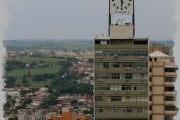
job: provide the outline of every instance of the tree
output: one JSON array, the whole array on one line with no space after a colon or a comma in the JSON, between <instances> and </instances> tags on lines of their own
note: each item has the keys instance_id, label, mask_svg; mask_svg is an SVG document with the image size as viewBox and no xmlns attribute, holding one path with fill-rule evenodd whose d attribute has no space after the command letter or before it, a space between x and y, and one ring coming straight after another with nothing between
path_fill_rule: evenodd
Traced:
<instances>
[{"instance_id":1,"label":"tree","mask_svg":"<svg viewBox=\"0 0 180 120\"><path fill-rule=\"evenodd\" d=\"M14 77L8 76L7 75L6 79L5 83L6 81L6 86L4 87L8 88L12 88L15 87L16 79Z\"/></svg>"},{"instance_id":2,"label":"tree","mask_svg":"<svg viewBox=\"0 0 180 120\"><path fill-rule=\"evenodd\" d=\"M28 98L29 99L25 99L23 103L25 104L29 104L33 102L32 99Z\"/></svg>"},{"instance_id":3,"label":"tree","mask_svg":"<svg viewBox=\"0 0 180 120\"><path fill-rule=\"evenodd\" d=\"M18 120L18 118L16 117L12 117L7 120Z\"/></svg>"}]
</instances>

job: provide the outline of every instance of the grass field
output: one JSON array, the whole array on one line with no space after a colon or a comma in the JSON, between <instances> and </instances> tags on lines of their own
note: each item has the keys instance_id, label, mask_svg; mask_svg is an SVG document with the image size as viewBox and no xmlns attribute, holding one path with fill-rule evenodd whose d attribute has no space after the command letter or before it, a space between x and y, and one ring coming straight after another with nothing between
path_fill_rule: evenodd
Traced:
<instances>
[{"instance_id":1,"label":"grass field","mask_svg":"<svg viewBox=\"0 0 180 120\"><path fill-rule=\"evenodd\" d=\"M33 75L41 74L50 73L54 73L56 74L58 72L59 68L54 68L56 67L51 68L47 67L49 68L44 68L24 69L14 70L7 73L6 74L7 76L11 76L15 78L16 78L16 85L22 85L22 79L23 75L28 74L28 71L30 71L30 73L33 77ZM51 81L52 80L47 80L43 82L29 81L30 86L37 87L38 87L38 88L43 86L46 85L50 85Z\"/></svg>"},{"instance_id":2,"label":"grass field","mask_svg":"<svg viewBox=\"0 0 180 120\"><path fill-rule=\"evenodd\" d=\"M54 68L56 67L51 68L47 67L49 68L39 68L29 69L25 69L13 70L7 73L8 76L13 76L17 78L18 77L22 77L23 75L28 73L29 70L32 76L33 75L48 73L57 73L59 69L60 68Z\"/></svg>"}]
</instances>

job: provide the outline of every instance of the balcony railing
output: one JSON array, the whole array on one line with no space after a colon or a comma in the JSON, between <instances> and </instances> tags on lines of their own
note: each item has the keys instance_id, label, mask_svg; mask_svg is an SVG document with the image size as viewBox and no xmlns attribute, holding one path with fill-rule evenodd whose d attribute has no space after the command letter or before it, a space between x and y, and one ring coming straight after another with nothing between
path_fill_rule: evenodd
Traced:
<instances>
[{"instance_id":1,"label":"balcony railing","mask_svg":"<svg viewBox=\"0 0 180 120\"><path fill-rule=\"evenodd\" d=\"M98 118L101 119L119 119L123 118L124 120L124 118L129 119L137 119L135 118L142 119L147 119L148 117L148 113L128 113L118 112L114 113L108 112L105 112L101 113L96 113L95 115L97 120Z\"/></svg>"},{"instance_id":2,"label":"balcony railing","mask_svg":"<svg viewBox=\"0 0 180 120\"><path fill-rule=\"evenodd\" d=\"M129 107L133 106L133 107L135 106L138 107L136 106L141 107L147 107L148 106L148 102L142 102L144 101L140 102L128 102L124 101L112 102L100 101L96 101L95 103L96 107L107 107L112 106L121 107L126 106L124 107Z\"/></svg>"},{"instance_id":3,"label":"balcony railing","mask_svg":"<svg viewBox=\"0 0 180 120\"><path fill-rule=\"evenodd\" d=\"M95 72L98 73L148 73L148 69L146 68L140 68L142 69L134 68L124 68L118 69L120 68L116 69L114 68L110 69L106 68L102 68L100 69L96 69Z\"/></svg>"},{"instance_id":4,"label":"balcony railing","mask_svg":"<svg viewBox=\"0 0 180 120\"><path fill-rule=\"evenodd\" d=\"M103 79L105 80L100 79L98 80L96 80L95 83L98 84L102 84L100 85L105 84L129 84L127 83L132 84L148 84L148 80L133 80L135 79L126 80L112 79Z\"/></svg>"},{"instance_id":5,"label":"balcony railing","mask_svg":"<svg viewBox=\"0 0 180 120\"><path fill-rule=\"evenodd\" d=\"M138 50L139 49L143 49L147 50L148 48L148 46L146 45L118 45L120 44L116 45L112 45L108 44L110 45L95 45L95 49L129 49L127 50L132 49L130 50L134 49Z\"/></svg>"},{"instance_id":6,"label":"balcony railing","mask_svg":"<svg viewBox=\"0 0 180 120\"><path fill-rule=\"evenodd\" d=\"M148 57L146 56L130 56L126 57L126 56L121 57L117 56L95 56L95 60L96 62L109 61L109 62L112 61L113 62L114 61L118 61L116 60L121 61L128 61L126 60L133 61L139 61L143 62L144 61L148 61Z\"/></svg>"},{"instance_id":7,"label":"balcony railing","mask_svg":"<svg viewBox=\"0 0 180 120\"><path fill-rule=\"evenodd\" d=\"M132 91L128 90L130 91L126 90L120 90L122 91L118 90L117 91L109 90L95 90L95 94L98 95L102 95L106 96L107 94L107 96L112 95L128 95L126 94L131 95L136 95L143 96L148 94L148 91Z\"/></svg>"}]
</instances>

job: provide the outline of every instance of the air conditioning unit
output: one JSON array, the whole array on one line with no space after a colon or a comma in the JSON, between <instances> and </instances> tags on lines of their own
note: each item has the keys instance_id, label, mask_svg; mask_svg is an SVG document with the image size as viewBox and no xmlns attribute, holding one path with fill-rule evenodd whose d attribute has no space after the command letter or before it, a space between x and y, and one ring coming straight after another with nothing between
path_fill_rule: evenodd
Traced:
<instances>
[{"instance_id":1,"label":"air conditioning unit","mask_svg":"<svg viewBox=\"0 0 180 120\"><path fill-rule=\"evenodd\" d=\"M142 69L142 67L137 67L138 70Z\"/></svg>"},{"instance_id":2,"label":"air conditioning unit","mask_svg":"<svg viewBox=\"0 0 180 120\"><path fill-rule=\"evenodd\" d=\"M130 70L130 67L126 67L126 70Z\"/></svg>"},{"instance_id":3,"label":"air conditioning unit","mask_svg":"<svg viewBox=\"0 0 180 120\"><path fill-rule=\"evenodd\" d=\"M103 80L101 79L99 79L98 82L103 82Z\"/></svg>"},{"instance_id":4,"label":"air conditioning unit","mask_svg":"<svg viewBox=\"0 0 180 120\"><path fill-rule=\"evenodd\" d=\"M143 59L146 57L144 56L139 57L142 59Z\"/></svg>"}]
</instances>

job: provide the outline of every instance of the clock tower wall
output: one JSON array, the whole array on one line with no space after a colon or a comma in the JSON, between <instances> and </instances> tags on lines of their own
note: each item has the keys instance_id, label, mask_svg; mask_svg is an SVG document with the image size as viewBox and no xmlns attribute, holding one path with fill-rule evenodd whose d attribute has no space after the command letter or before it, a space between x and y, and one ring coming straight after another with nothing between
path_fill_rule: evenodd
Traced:
<instances>
[{"instance_id":1,"label":"clock tower wall","mask_svg":"<svg viewBox=\"0 0 180 120\"><path fill-rule=\"evenodd\" d=\"M133 29L134 26L132 25L117 25L119 26L115 25L110 25L110 38L115 39L132 38L134 37L133 32L134 27Z\"/></svg>"}]
</instances>

